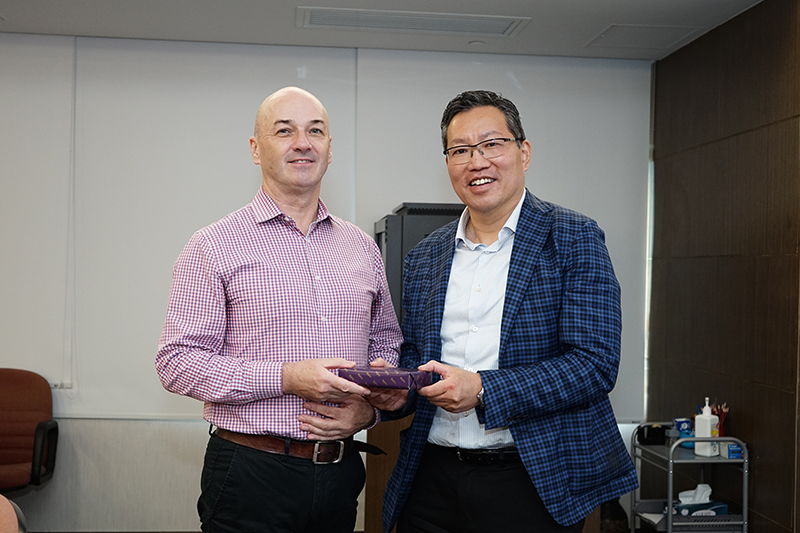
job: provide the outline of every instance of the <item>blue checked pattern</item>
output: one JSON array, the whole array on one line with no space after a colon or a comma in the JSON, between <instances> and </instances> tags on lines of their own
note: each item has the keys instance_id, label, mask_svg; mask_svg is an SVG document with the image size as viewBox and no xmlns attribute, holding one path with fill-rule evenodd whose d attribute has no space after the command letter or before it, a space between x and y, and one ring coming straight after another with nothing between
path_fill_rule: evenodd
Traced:
<instances>
[{"instance_id":1,"label":"blue checked pattern","mask_svg":"<svg viewBox=\"0 0 800 533\"><path fill-rule=\"evenodd\" d=\"M621 326L620 291L600 228L589 217L540 200L527 191L516 232L509 270L501 331L499 369L481 372L487 407L477 413L488 429L508 425L533 483L552 516L562 525L572 525L587 516L600 504L636 489L638 479L619 432L608 396L615 385L619 366ZM414 367L441 356L440 328L457 227L457 220L433 233L408 254L404 267L404 338L400 366ZM390 532L405 504L436 409L427 399L413 395L405 411L415 411L414 423L400 435L401 446L398 460L386 489L383 514L384 532Z\"/></svg>"}]
</instances>

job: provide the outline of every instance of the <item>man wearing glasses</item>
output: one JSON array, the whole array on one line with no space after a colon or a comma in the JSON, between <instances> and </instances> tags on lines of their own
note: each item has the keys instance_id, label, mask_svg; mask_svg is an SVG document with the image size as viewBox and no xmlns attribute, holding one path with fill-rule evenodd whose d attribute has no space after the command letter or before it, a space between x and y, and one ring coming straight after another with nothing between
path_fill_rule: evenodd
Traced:
<instances>
[{"instance_id":1,"label":"man wearing glasses","mask_svg":"<svg viewBox=\"0 0 800 533\"><path fill-rule=\"evenodd\" d=\"M620 435L608 396L618 375L621 326L620 291L600 228L588 217L539 199L525 189L524 174L530 165L531 144L526 140L517 108L511 101L489 91L469 91L456 96L446 107L440 127L451 185L467 207L460 219L431 234L406 257L404 270L402 367L417 367L440 374L441 380L407 396L383 394L381 407L398 417L415 412L412 426L402 435L400 455L386 490L383 520L386 533L397 523L399 532L581 532L584 518L602 503L634 490L638 481Z\"/></svg>"}]
</instances>

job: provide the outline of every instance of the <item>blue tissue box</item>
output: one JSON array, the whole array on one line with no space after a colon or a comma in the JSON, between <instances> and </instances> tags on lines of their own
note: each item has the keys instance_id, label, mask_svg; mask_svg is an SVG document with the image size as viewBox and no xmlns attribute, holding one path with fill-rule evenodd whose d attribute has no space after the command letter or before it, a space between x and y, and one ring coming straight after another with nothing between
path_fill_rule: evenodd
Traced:
<instances>
[{"instance_id":1,"label":"blue tissue box","mask_svg":"<svg viewBox=\"0 0 800 533\"><path fill-rule=\"evenodd\" d=\"M682 516L709 516L728 515L728 508L727 504L711 501L713 502L678 504L673 507L673 513Z\"/></svg>"},{"instance_id":2,"label":"blue tissue box","mask_svg":"<svg viewBox=\"0 0 800 533\"><path fill-rule=\"evenodd\" d=\"M735 443L720 443L720 455L725 458L732 459L743 459L743 452L742 447Z\"/></svg>"},{"instance_id":3,"label":"blue tissue box","mask_svg":"<svg viewBox=\"0 0 800 533\"><path fill-rule=\"evenodd\" d=\"M673 428L681 433L687 433L691 432L691 426L692 424L690 418L673 418Z\"/></svg>"}]
</instances>

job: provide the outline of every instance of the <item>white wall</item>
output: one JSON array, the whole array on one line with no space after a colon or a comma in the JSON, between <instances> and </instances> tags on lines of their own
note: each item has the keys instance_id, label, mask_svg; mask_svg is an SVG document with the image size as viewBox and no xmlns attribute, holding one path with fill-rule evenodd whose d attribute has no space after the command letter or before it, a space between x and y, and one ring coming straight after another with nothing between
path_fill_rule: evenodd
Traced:
<instances>
[{"instance_id":1,"label":"white wall","mask_svg":"<svg viewBox=\"0 0 800 533\"><path fill-rule=\"evenodd\" d=\"M450 97L466 89L485 88L500 91L517 103L534 150L534 162L527 176L528 187L537 195L589 214L606 230L608 244L623 290L623 364L613 401L620 421L641 420L643 406L644 324L649 136L650 64L643 62L462 54L212 44L34 36L0 33L0 242L0 297L4 303L0 334L4 349L1 365L37 370L55 385L55 410L62 427L56 476L48 486L17 499L34 531L196 531L195 503L206 432L198 402L168 394L159 385L152 363L168 294L172 262L192 232L250 201L260 183L259 169L251 164L247 143L257 106L266 95L284 85L301 85L326 103L332 122L334 160L323 183L323 198L332 210L372 233L373 223L402 202L456 202L444 168L438 128L441 112Z\"/></svg>"},{"instance_id":2,"label":"white wall","mask_svg":"<svg viewBox=\"0 0 800 533\"><path fill-rule=\"evenodd\" d=\"M51 481L32 492L8 495L23 511L30 531L98 531L102 532L123 531L200 531L196 505L200 490L200 471L208 435L208 424L201 420L189 421L159 421L84 419L60 419L56 471Z\"/></svg>"}]
</instances>

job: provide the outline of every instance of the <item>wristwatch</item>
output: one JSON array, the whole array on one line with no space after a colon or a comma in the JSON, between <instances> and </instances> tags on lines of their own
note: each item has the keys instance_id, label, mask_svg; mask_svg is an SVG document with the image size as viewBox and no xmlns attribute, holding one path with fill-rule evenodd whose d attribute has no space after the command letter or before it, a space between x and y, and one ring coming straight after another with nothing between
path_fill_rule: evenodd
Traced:
<instances>
[{"instance_id":1,"label":"wristwatch","mask_svg":"<svg viewBox=\"0 0 800 533\"><path fill-rule=\"evenodd\" d=\"M484 387L481 387L480 391L478 392L477 397L478 403L480 408L485 408L484 395Z\"/></svg>"}]
</instances>

